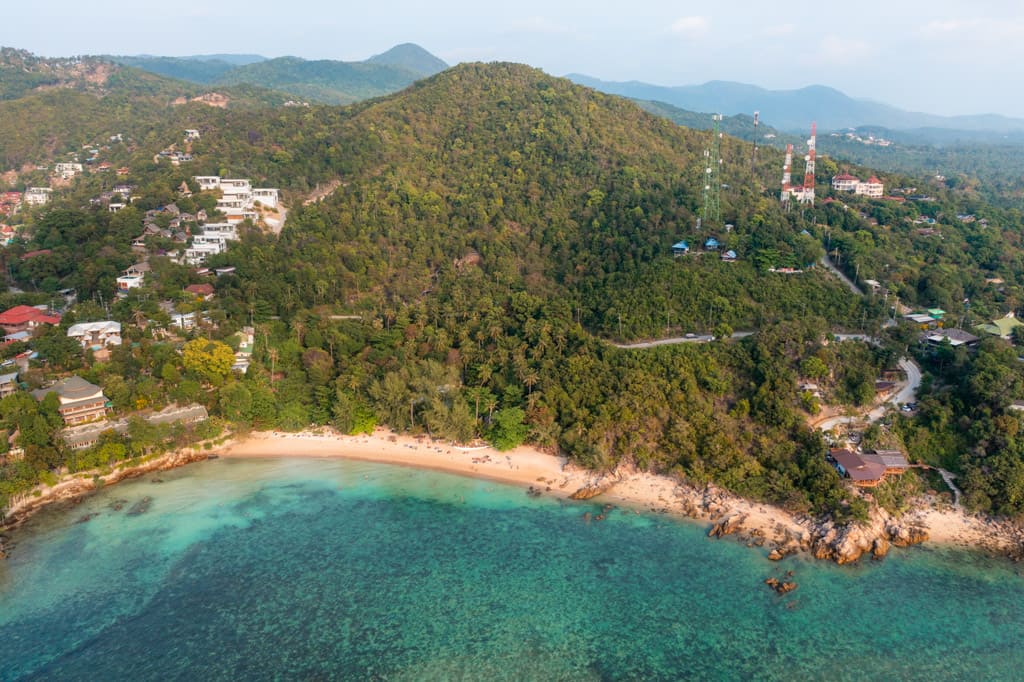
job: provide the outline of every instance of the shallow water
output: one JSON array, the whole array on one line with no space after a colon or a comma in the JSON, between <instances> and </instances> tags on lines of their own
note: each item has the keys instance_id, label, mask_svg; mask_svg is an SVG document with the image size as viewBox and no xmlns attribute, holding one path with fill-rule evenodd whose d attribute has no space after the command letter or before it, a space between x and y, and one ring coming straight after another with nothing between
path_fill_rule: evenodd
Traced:
<instances>
[{"instance_id":1,"label":"shallow water","mask_svg":"<svg viewBox=\"0 0 1024 682\"><path fill-rule=\"evenodd\" d=\"M527 497L521 489L425 471L339 460L222 458L107 488L69 511L44 511L16 534L14 556L0 564L0 679L180 679L643 679L1020 679L1024 664L1024 581L1007 562L949 550L896 550L886 561L849 568L793 558L777 564L732 541L709 541L699 525L617 510L601 523L581 519L596 506ZM800 589L781 598L762 584L763 578L793 569ZM145 497L149 508L129 513Z\"/></svg>"}]
</instances>

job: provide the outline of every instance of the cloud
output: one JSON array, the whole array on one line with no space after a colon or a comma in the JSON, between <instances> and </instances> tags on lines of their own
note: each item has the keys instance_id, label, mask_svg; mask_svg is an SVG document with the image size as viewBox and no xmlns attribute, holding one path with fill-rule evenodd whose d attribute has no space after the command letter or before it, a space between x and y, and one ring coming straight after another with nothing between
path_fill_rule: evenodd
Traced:
<instances>
[{"instance_id":1,"label":"cloud","mask_svg":"<svg viewBox=\"0 0 1024 682\"><path fill-rule=\"evenodd\" d=\"M689 16L678 19L670 26L669 30L673 33L691 38L701 37L709 32L711 24L710 20L706 17L700 16Z\"/></svg>"},{"instance_id":2,"label":"cloud","mask_svg":"<svg viewBox=\"0 0 1024 682\"><path fill-rule=\"evenodd\" d=\"M869 44L859 40L843 38L835 35L827 35L819 42L819 56L821 60L835 64L852 64L873 54L875 49Z\"/></svg>"},{"instance_id":3,"label":"cloud","mask_svg":"<svg viewBox=\"0 0 1024 682\"><path fill-rule=\"evenodd\" d=\"M973 18L966 20L958 19L932 20L919 28L918 33L928 39L947 39L954 38L960 41L984 42L990 44L999 40L1008 40L1024 38L1024 22L1012 19L1006 20Z\"/></svg>"},{"instance_id":4,"label":"cloud","mask_svg":"<svg viewBox=\"0 0 1024 682\"><path fill-rule=\"evenodd\" d=\"M932 20L919 29L919 33L929 36L944 36L964 29L970 22L966 22L959 20Z\"/></svg>"}]
</instances>

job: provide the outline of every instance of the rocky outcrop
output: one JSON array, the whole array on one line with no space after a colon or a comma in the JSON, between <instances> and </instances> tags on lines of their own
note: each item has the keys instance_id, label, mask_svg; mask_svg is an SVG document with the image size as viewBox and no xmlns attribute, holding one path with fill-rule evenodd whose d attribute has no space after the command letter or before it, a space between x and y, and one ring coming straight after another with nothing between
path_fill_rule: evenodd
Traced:
<instances>
[{"instance_id":1,"label":"rocky outcrop","mask_svg":"<svg viewBox=\"0 0 1024 682\"><path fill-rule=\"evenodd\" d=\"M580 488L568 496L570 499L577 500L587 500L598 496L610 489L614 483L601 484L591 484Z\"/></svg>"},{"instance_id":2,"label":"rocky outcrop","mask_svg":"<svg viewBox=\"0 0 1024 682\"><path fill-rule=\"evenodd\" d=\"M923 528L916 526L902 526L896 523L892 523L887 526L885 530L892 544L898 547L906 547L924 542L929 538L928 532Z\"/></svg>"},{"instance_id":3,"label":"rocky outcrop","mask_svg":"<svg viewBox=\"0 0 1024 682\"><path fill-rule=\"evenodd\" d=\"M883 510L874 509L868 522L863 524L853 523L842 525L835 525L829 520L812 525L811 534L810 551L815 558L834 561L839 564L846 564L855 562L868 553L877 560L886 556L892 546L905 547L924 542L929 538L925 529L915 525L905 525L892 518Z\"/></svg>"},{"instance_id":4,"label":"rocky outcrop","mask_svg":"<svg viewBox=\"0 0 1024 682\"><path fill-rule=\"evenodd\" d=\"M635 471L629 465L624 463L611 472L603 474L592 480L585 485L569 495L569 499L578 500L587 500L598 496L606 492Z\"/></svg>"},{"instance_id":5,"label":"rocky outcrop","mask_svg":"<svg viewBox=\"0 0 1024 682\"><path fill-rule=\"evenodd\" d=\"M708 537L723 537L734 533L743 528L744 521L746 520L746 516L737 513L724 516L716 521L708 531Z\"/></svg>"}]
</instances>

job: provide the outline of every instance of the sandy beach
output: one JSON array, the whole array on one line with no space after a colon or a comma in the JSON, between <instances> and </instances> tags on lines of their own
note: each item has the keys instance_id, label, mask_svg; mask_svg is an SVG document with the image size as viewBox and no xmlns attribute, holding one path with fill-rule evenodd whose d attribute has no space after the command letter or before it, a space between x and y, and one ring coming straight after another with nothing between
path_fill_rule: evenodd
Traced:
<instances>
[{"instance_id":1,"label":"sandy beach","mask_svg":"<svg viewBox=\"0 0 1024 682\"><path fill-rule=\"evenodd\" d=\"M102 478L106 484L152 471L171 468L206 458L208 454L237 458L268 457L341 458L422 468L521 486L538 494L568 497L581 491L595 502L691 519L709 526L709 535L734 535L739 541L767 552L779 548L781 556L806 550L821 558L834 558L859 543L861 553L873 550L867 532L851 539L837 538L813 519L770 505L741 498L713 485L696 487L670 477L621 468L609 474L578 468L565 459L524 446L504 453L488 446L466 447L429 439L398 434L379 427L372 435L347 436L328 427L297 433L255 432L229 441L211 450L193 450L170 454L137 467L120 467ZM929 543L987 550L1016 556L1024 546L1024 536L1018 526L965 512L933 500L921 500L921 507L895 522L925 530ZM84 496L95 487L90 476L79 476L39 490L39 494L25 497L8 511L8 526L16 525L48 503ZM823 539L831 548L818 551Z\"/></svg>"},{"instance_id":2,"label":"sandy beach","mask_svg":"<svg viewBox=\"0 0 1024 682\"><path fill-rule=\"evenodd\" d=\"M423 468L535 488L543 494L568 497L580 489L601 488L600 501L639 510L676 515L716 525L733 520L726 534L736 533L742 542L768 548L807 538L813 521L773 506L740 498L713 486L694 488L669 477L634 471L618 471L613 474L601 474L576 467L564 459L524 446L504 453L488 447L462 447L424 437L410 437L379 428L373 435L347 436L326 428L302 433L257 432L218 451L225 457L337 457ZM1011 525L968 514L961 510L935 503L914 512L901 520L926 529L930 543L1008 552L1020 547L1019 531Z\"/></svg>"}]
</instances>

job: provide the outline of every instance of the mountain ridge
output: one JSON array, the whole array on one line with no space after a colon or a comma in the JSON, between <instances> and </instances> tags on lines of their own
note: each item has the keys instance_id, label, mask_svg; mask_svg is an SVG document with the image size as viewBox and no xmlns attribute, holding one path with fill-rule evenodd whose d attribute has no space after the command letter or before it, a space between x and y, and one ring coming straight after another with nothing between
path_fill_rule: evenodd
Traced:
<instances>
[{"instance_id":1,"label":"mountain ridge","mask_svg":"<svg viewBox=\"0 0 1024 682\"><path fill-rule=\"evenodd\" d=\"M433 75L449 67L446 63L415 43L402 43L362 61L344 61L328 59L310 60L296 56L266 58L255 55L239 55L221 54L184 57L144 56L108 58L116 62L168 77L205 85L253 85L272 89L299 98L327 104L348 104L401 90L417 80Z\"/></svg>"},{"instance_id":2,"label":"mountain ridge","mask_svg":"<svg viewBox=\"0 0 1024 682\"><path fill-rule=\"evenodd\" d=\"M833 87L817 84L791 90L773 90L750 84L716 80L697 85L677 86L663 86L637 81L607 81L574 72L565 76L574 82L608 93L637 99L661 101L686 110L719 113L730 115L760 111L762 119L780 129L790 131L806 130L812 121L816 121L821 130L836 130L869 126L877 126L898 130L933 128L973 131L1013 132L1024 130L1024 120L991 113L973 115L947 116L905 110L873 100L854 98Z\"/></svg>"}]
</instances>

